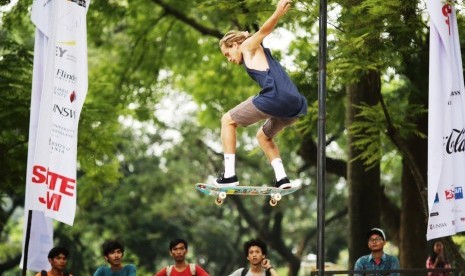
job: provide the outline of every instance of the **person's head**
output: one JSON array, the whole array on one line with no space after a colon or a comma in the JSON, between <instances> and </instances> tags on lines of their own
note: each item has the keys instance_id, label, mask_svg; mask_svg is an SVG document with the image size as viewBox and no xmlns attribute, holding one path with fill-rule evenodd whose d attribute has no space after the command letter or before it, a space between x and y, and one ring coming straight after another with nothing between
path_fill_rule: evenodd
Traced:
<instances>
[{"instance_id":1,"label":"person's head","mask_svg":"<svg viewBox=\"0 0 465 276\"><path fill-rule=\"evenodd\" d=\"M169 246L170 254L176 262L183 262L188 251L188 242L183 239L178 239L180 238L170 241Z\"/></svg>"},{"instance_id":2,"label":"person's head","mask_svg":"<svg viewBox=\"0 0 465 276\"><path fill-rule=\"evenodd\" d=\"M121 266L122 261L124 254L124 246L121 242L114 240L110 240L105 242L102 246L102 252L104 257L107 261L112 267L117 267Z\"/></svg>"},{"instance_id":3,"label":"person's head","mask_svg":"<svg viewBox=\"0 0 465 276\"><path fill-rule=\"evenodd\" d=\"M433 252L437 253L435 254L439 254L443 253L444 249L444 245L443 242L438 240L438 241L435 242L433 246Z\"/></svg>"},{"instance_id":4,"label":"person's head","mask_svg":"<svg viewBox=\"0 0 465 276\"><path fill-rule=\"evenodd\" d=\"M52 267L52 269L56 269L57 270L62 271L66 268L67 260L69 255L69 251L65 248L61 247L54 247L49 251L48 255L48 259Z\"/></svg>"},{"instance_id":5,"label":"person's head","mask_svg":"<svg viewBox=\"0 0 465 276\"><path fill-rule=\"evenodd\" d=\"M372 252L383 251L384 246L386 243L386 238L385 234L383 230L379 228L372 228L367 234L368 242L368 246L369 248Z\"/></svg>"},{"instance_id":6,"label":"person's head","mask_svg":"<svg viewBox=\"0 0 465 276\"><path fill-rule=\"evenodd\" d=\"M242 53L240 49L240 45L250 36L248 32L233 30L226 33L220 41L219 46L223 54L228 60L230 62L237 64L242 64Z\"/></svg>"},{"instance_id":7,"label":"person's head","mask_svg":"<svg viewBox=\"0 0 465 276\"><path fill-rule=\"evenodd\" d=\"M442 267L448 262L446 257L444 253L444 245L442 241L438 240L434 242L433 247L433 251L431 255L430 254L432 263L436 263L436 267L440 268Z\"/></svg>"},{"instance_id":8,"label":"person's head","mask_svg":"<svg viewBox=\"0 0 465 276\"><path fill-rule=\"evenodd\" d=\"M244 252L247 259L251 265L259 265L266 257L267 251L267 247L265 243L261 240L259 239L253 239L244 243Z\"/></svg>"}]
</instances>

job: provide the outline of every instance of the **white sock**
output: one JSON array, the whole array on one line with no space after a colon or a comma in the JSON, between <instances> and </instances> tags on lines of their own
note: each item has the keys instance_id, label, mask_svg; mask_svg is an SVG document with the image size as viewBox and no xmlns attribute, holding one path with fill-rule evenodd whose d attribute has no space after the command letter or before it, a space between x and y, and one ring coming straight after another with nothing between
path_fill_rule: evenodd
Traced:
<instances>
[{"instance_id":1,"label":"white sock","mask_svg":"<svg viewBox=\"0 0 465 276\"><path fill-rule=\"evenodd\" d=\"M284 167L280 158L276 158L271 161L271 164L274 170L276 179L278 181L287 176L285 172Z\"/></svg>"},{"instance_id":2,"label":"white sock","mask_svg":"<svg viewBox=\"0 0 465 276\"><path fill-rule=\"evenodd\" d=\"M235 154L224 154L224 162L225 168L224 177L227 178L235 175Z\"/></svg>"}]
</instances>

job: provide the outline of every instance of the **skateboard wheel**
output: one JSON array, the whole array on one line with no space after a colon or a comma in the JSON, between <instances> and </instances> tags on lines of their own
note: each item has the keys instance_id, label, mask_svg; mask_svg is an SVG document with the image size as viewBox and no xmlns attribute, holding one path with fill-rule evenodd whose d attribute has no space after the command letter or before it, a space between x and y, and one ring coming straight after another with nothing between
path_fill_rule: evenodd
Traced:
<instances>
[{"instance_id":1,"label":"skateboard wheel","mask_svg":"<svg viewBox=\"0 0 465 276\"><path fill-rule=\"evenodd\" d=\"M220 200L221 199L225 199L227 195L226 192L220 192L219 195Z\"/></svg>"},{"instance_id":2,"label":"skateboard wheel","mask_svg":"<svg viewBox=\"0 0 465 276\"><path fill-rule=\"evenodd\" d=\"M273 198L277 201L281 200L282 199L282 195L278 193L274 194L274 197Z\"/></svg>"},{"instance_id":3,"label":"skateboard wheel","mask_svg":"<svg viewBox=\"0 0 465 276\"><path fill-rule=\"evenodd\" d=\"M219 206L222 205L223 201L221 198L216 198L215 200L215 204Z\"/></svg>"},{"instance_id":4,"label":"skateboard wheel","mask_svg":"<svg viewBox=\"0 0 465 276\"><path fill-rule=\"evenodd\" d=\"M269 204L272 206L276 206L278 202L278 201L273 198L271 200L270 198Z\"/></svg>"}]
</instances>

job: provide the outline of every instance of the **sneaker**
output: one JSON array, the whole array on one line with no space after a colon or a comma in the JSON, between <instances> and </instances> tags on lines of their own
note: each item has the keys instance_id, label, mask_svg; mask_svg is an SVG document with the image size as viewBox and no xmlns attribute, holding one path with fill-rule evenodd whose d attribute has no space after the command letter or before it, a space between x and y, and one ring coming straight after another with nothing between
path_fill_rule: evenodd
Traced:
<instances>
[{"instance_id":1,"label":"sneaker","mask_svg":"<svg viewBox=\"0 0 465 276\"><path fill-rule=\"evenodd\" d=\"M282 178L281 180L277 181L275 179L275 187L282 189L288 189L292 187L292 184L291 184L289 179L286 177Z\"/></svg>"},{"instance_id":2,"label":"sneaker","mask_svg":"<svg viewBox=\"0 0 465 276\"><path fill-rule=\"evenodd\" d=\"M239 181L236 175L226 178L224 177L224 173L221 173L217 179L215 180L215 184L219 186L227 187L232 186L237 186L239 185Z\"/></svg>"}]
</instances>

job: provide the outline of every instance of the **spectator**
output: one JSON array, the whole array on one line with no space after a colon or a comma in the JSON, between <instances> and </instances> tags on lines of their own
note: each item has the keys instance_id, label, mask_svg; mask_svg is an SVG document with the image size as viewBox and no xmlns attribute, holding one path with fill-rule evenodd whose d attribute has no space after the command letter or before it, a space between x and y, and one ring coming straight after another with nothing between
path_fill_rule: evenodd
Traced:
<instances>
[{"instance_id":1,"label":"spectator","mask_svg":"<svg viewBox=\"0 0 465 276\"><path fill-rule=\"evenodd\" d=\"M383 230L378 228L373 228L367 233L368 243L368 247L371 252L371 254L363 256L358 259L355 264L354 270L358 271L367 270L397 270L400 268L398 259L394 256L389 255L384 253L384 247L386 243L386 238L385 234ZM387 273L389 274L381 273L362 273L365 275L384 275L399 276L399 273ZM362 274L356 273L353 275L362 275Z\"/></svg>"},{"instance_id":2,"label":"spectator","mask_svg":"<svg viewBox=\"0 0 465 276\"><path fill-rule=\"evenodd\" d=\"M188 252L188 243L183 239L177 239L170 241L169 245L170 255L174 258L175 264L164 268L155 274L153 276L194 276L192 275L201 276L210 276L207 272L198 265L194 264L190 264L186 262L185 258Z\"/></svg>"},{"instance_id":3,"label":"spectator","mask_svg":"<svg viewBox=\"0 0 465 276\"><path fill-rule=\"evenodd\" d=\"M136 276L136 266L132 264L128 264L123 266L122 261L124 254L124 248L123 244L118 241L114 240L106 241L102 246L103 256L110 266L101 266L94 272L93 276Z\"/></svg>"},{"instance_id":4,"label":"spectator","mask_svg":"<svg viewBox=\"0 0 465 276\"><path fill-rule=\"evenodd\" d=\"M278 276L277 272L266 257L267 251L267 247L265 243L259 239L252 239L254 240L247 241L244 245L244 253L249 263L249 268L240 268L228 276Z\"/></svg>"},{"instance_id":5,"label":"spectator","mask_svg":"<svg viewBox=\"0 0 465 276\"><path fill-rule=\"evenodd\" d=\"M47 271L43 270L35 275L36 276L54 276L58 275L62 276L73 276L73 274L66 271L65 270L67 263L69 252L66 248L60 247L54 247L49 251L48 255L48 259L51 265L51 270Z\"/></svg>"},{"instance_id":6,"label":"spectator","mask_svg":"<svg viewBox=\"0 0 465 276\"><path fill-rule=\"evenodd\" d=\"M437 268L451 268L451 264L450 263L447 259L444 252L444 245L442 241L436 241L433 246L433 251L429 257L427 259L426 264L426 268L430 269ZM448 276L451 274L448 272L428 272L428 276Z\"/></svg>"}]
</instances>

